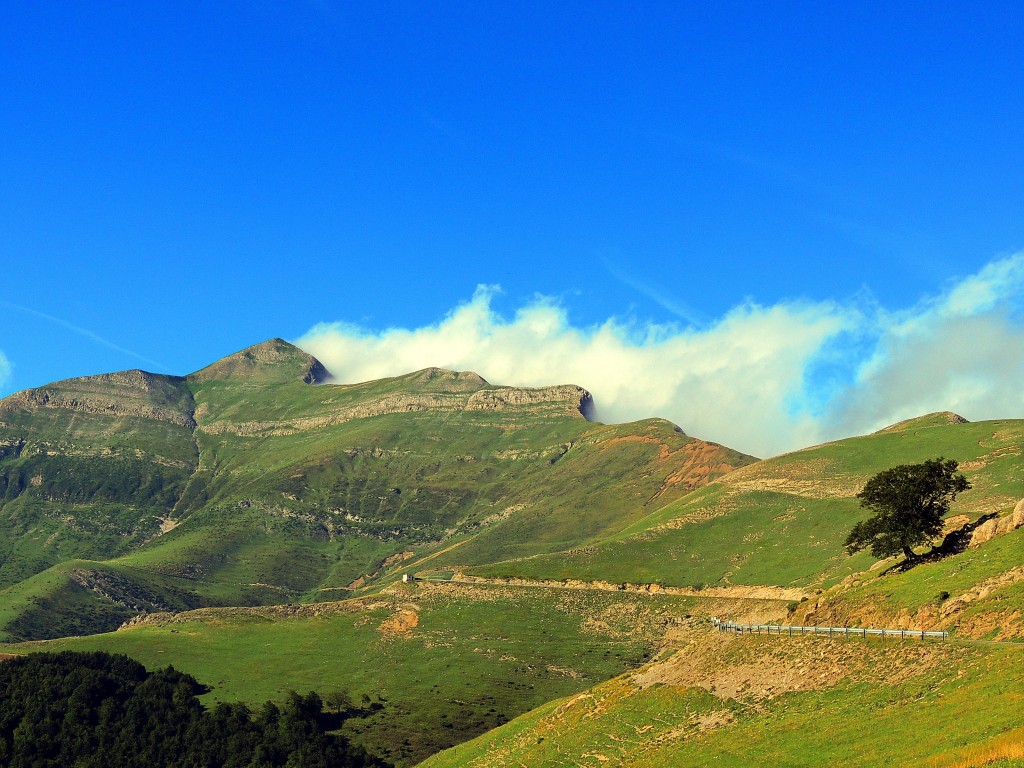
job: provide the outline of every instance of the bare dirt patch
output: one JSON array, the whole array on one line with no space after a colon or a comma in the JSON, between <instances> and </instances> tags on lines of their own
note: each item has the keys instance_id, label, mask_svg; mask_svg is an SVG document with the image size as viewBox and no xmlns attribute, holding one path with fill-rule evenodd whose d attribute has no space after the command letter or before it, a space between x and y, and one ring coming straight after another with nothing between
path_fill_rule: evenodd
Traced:
<instances>
[{"instance_id":1,"label":"bare dirt patch","mask_svg":"<svg viewBox=\"0 0 1024 768\"><path fill-rule=\"evenodd\" d=\"M817 638L753 638L714 633L690 636L673 656L651 664L632 676L631 681L641 689L657 685L681 687L700 687L720 698L756 701L771 699L783 693L833 687L845 681L890 684L931 670L942 664L951 665L957 655L966 653L965 649L948 646L902 644L889 646L866 642Z\"/></svg>"},{"instance_id":2,"label":"bare dirt patch","mask_svg":"<svg viewBox=\"0 0 1024 768\"><path fill-rule=\"evenodd\" d=\"M173 530L178 526L180 521L172 519L169 517L159 517L160 524L159 529L159 535L165 534Z\"/></svg>"},{"instance_id":3,"label":"bare dirt patch","mask_svg":"<svg viewBox=\"0 0 1024 768\"><path fill-rule=\"evenodd\" d=\"M1021 455L1021 446L1013 444L1000 447L975 459L960 464L960 468L964 470L973 470L983 468L991 463L1000 459L1018 457ZM1015 436L1011 433L1002 433L1002 437L1004 439L1011 439ZM993 438L1001 433L994 433Z\"/></svg>"},{"instance_id":4,"label":"bare dirt patch","mask_svg":"<svg viewBox=\"0 0 1024 768\"><path fill-rule=\"evenodd\" d=\"M659 438L645 435L629 435L610 439L602 444L601 451L618 444L636 442L658 446L658 461L663 464L670 462L676 467L665 476L660 488L648 502L654 501L671 490L676 489L687 491L706 485L713 479L733 471L735 466L723 460L724 454L722 447L716 444L698 440L693 440L674 450L671 446Z\"/></svg>"},{"instance_id":5,"label":"bare dirt patch","mask_svg":"<svg viewBox=\"0 0 1024 768\"><path fill-rule=\"evenodd\" d=\"M657 584L616 583L601 581L560 580L534 580L511 577L499 579L480 577L457 573L449 583L462 585L471 584L490 584L502 586L552 589L612 591L710 598L745 599L786 602L799 600L809 595L804 589L795 587L789 588L766 585L734 585L719 587L708 587L698 590L691 588L664 586Z\"/></svg>"},{"instance_id":6,"label":"bare dirt patch","mask_svg":"<svg viewBox=\"0 0 1024 768\"><path fill-rule=\"evenodd\" d=\"M483 602L493 602L511 599L514 595L522 593L512 590L494 589L462 582L456 583L452 581L436 582L416 581L417 599L431 600L443 603L467 600ZM405 585L394 585L383 590L388 594L401 594ZM500 586L506 586L500 582L494 582Z\"/></svg>"},{"instance_id":7,"label":"bare dirt patch","mask_svg":"<svg viewBox=\"0 0 1024 768\"><path fill-rule=\"evenodd\" d=\"M800 461L790 460L766 467L764 462L741 468L729 474L722 482L738 491L766 491L818 499L855 496L862 488L866 477L832 474L832 464L826 458Z\"/></svg>"},{"instance_id":8,"label":"bare dirt patch","mask_svg":"<svg viewBox=\"0 0 1024 768\"><path fill-rule=\"evenodd\" d=\"M418 626L419 622L419 617L418 612L411 607L406 607L395 612L392 616L385 620L379 625L378 629L385 638L406 637L411 636L414 628Z\"/></svg>"}]
</instances>

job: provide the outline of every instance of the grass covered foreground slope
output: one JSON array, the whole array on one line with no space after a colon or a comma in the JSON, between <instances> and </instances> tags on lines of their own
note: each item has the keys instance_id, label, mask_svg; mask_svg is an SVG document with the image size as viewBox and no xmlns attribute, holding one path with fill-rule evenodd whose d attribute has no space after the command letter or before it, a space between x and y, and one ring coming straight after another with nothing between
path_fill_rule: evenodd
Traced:
<instances>
[{"instance_id":1,"label":"grass covered foreground slope","mask_svg":"<svg viewBox=\"0 0 1024 768\"><path fill-rule=\"evenodd\" d=\"M668 502L753 459L723 447L691 438L661 419L610 427L585 420L590 394L576 386L521 389L491 385L475 374L432 369L364 384L334 386L319 361L281 340L270 340L230 356L187 377L156 376L139 371L76 379L17 394L0 402L0 589L0 633L10 639L39 638L50 614L52 631L109 629L134 612L209 605L251 605L334 598L376 583L406 562L457 551L463 562L478 563L567 549L612 534ZM95 622L56 620L57 597L96 603Z\"/></svg>"},{"instance_id":2,"label":"grass covered foreground slope","mask_svg":"<svg viewBox=\"0 0 1024 768\"><path fill-rule=\"evenodd\" d=\"M871 566L874 561L867 552L850 557L843 550L843 541L855 523L868 516L855 497L871 476L894 465L915 463L939 456L955 459L974 487L957 498L951 516L957 526L990 514L1008 515L1024 494L1024 421L1013 420L967 423L951 414L935 414L896 425L879 433L837 441L748 465L676 500L597 543L555 555L516 560L469 569L467 573L490 577L597 580L676 585L761 585L827 587Z\"/></svg>"},{"instance_id":3,"label":"grass covered foreground slope","mask_svg":"<svg viewBox=\"0 0 1024 768\"><path fill-rule=\"evenodd\" d=\"M709 615L728 611L755 621L784 610L784 604L749 600L705 600L667 595L424 582L392 585L379 594L333 603L245 608L209 608L175 614L152 614L114 633L9 646L10 650L98 650L127 654L153 669L170 664L214 688L204 701L243 701L251 704L284 697L289 690L316 690L324 697L343 689L355 703L374 704L369 716L347 720L344 731L354 742L401 765L411 765L438 751L481 734L551 700L584 691L627 670L635 669L665 649L666 632L707 625Z\"/></svg>"},{"instance_id":4,"label":"grass covered foreground slope","mask_svg":"<svg viewBox=\"0 0 1024 768\"><path fill-rule=\"evenodd\" d=\"M210 699L253 701L308 687L327 692L340 685L357 698L378 693L386 700L373 717L345 725L357 741L406 765L448 745L456 745L425 765L591 765L684 766L767 760L784 765L826 765L838 760L858 765L1019 766L1024 708L1021 648L936 642L725 635L709 629L709 616L725 616L741 622L790 622L786 601L673 595L662 592L430 582L389 586L383 593L338 603L259 608L209 609L150 617L115 633L10 648L63 648L125 652L153 667L169 663L217 687ZM917 572L941 565L973 584L992 561L1024 560L1018 529L941 561L898 573L876 570L856 577L884 591ZM987 598L1003 600L998 589Z\"/></svg>"},{"instance_id":5,"label":"grass covered foreground slope","mask_svg":"<svg viewBox=\"0 0 1024 768\"><path fill-rule=\"evenodd\" d=\"M736 765L822 766L826 765L966 767L996 765L1011 768L1024 764L1024 669L1022 649L874 640L720 635L692 634L677 651L584 692L549 703L467 743L459 745L425 761L422 768L485 768L516 765L629 766L633 768Z\"/></svg>"}]
</instances>

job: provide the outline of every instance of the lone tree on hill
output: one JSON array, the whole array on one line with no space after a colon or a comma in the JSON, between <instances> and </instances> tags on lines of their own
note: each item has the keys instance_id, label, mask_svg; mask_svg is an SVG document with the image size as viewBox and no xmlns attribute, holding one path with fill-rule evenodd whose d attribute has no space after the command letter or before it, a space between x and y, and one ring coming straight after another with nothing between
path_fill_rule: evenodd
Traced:
<instances>
[{"instance_id":1,"label":"lone tree on hill","mask_svg":"<svg viewBox=\"0 0 1024 768\"><path fill-rule=\"evenodd\" d=\"M855 526L846 539L845 546L850 554L870 547L873 555L878 558L885 558L902 552L910 563L917 559L912 547L931 542L942 530L944 517L957 494L972 487L965 477L957 472L958 462L940 457L920 464L901 465L881 472L872 477L857 496L862 506L876 512L873 516Z\"/></svg>"}]
</instances>

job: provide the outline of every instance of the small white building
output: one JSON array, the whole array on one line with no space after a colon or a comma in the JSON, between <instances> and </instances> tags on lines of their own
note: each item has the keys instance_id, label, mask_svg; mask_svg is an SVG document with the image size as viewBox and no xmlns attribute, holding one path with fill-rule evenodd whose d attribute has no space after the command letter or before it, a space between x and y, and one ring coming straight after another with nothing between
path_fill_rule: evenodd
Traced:
<instances>
[{"instance_id":1,"label":"small white building","mask_svg":"<svg viewBox=\"0 0 1024 768\"><path fill-rule=\"evenodd\" d=\"M415 576L409 573L404 573L402 576L402 583L410 583L415 582L416 579Z\"/></svg>"}]
</instances>

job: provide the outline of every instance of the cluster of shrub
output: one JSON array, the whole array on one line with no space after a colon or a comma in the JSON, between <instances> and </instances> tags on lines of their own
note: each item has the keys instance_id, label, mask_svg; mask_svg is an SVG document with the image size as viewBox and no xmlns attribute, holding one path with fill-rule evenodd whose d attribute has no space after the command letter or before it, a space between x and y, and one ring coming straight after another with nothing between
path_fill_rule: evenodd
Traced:
<instances>
[{"instance_id":1,"label":"cluster of shrub","mask_svg":"<svg viewBox=\"0 0 1024 768\"><path fill-rule=\"evenodd\" d=\"M327 713L317 693L301 696L294 693L282 704L267 702L254 712L243 704L219 704L207 710L197 697L210 690L188 675L169 667L152 673L126 656L101 653L60 652L32 654L0 663L0 767L21 768L72 766L79 768L160 768L173 766L243 768L307 768L389 766L328 729L338 726L345 715Z\"/></svg>"}]
</instances>

